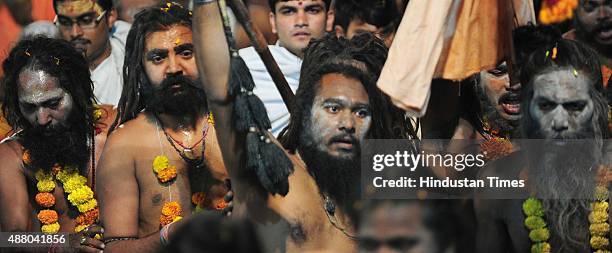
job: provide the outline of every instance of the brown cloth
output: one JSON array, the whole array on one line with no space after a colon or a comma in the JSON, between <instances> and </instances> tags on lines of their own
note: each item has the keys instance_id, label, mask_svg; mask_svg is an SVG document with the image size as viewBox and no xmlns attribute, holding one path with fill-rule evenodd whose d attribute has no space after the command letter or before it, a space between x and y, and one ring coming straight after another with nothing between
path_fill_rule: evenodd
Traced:
<instances>
[{"instance_id":1,"label":"brown cloth","mask_svg":"<svg viewBox=\"0 0 612 253\"><path fill-rule=\"evenodd\" d=\"M407 111L409 115L419 117L425 114L427 104L429 100L431 81L434 77L452 80L462 80L485 69L493 68L510 55L511 32L513 28L531 22L535 23L535 16L532 2L528 0L435 0L411 0L408 5L394 41L390 49L389 56L378 81L378 87L391 97L395 105Z\"/></svg>"}]
</instances>

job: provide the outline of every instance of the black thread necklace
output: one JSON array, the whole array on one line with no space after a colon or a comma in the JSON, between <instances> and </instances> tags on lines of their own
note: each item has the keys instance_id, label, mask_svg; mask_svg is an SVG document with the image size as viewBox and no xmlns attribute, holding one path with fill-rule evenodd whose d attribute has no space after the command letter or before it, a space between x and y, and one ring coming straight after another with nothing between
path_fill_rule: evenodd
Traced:
<instances>
[{"instance_id":1,"label":"black thread necklace","mask_svg":"<svg viewBox=\"0 0 612 253\"><path fill-rule=\"evenodd\" d=\"M162 131L166 137L166 138L170 144L183 160L190 166L196 168L200 168L204 167L204 163L205 143L206 143L205 139L208 133L209 125L210 113L205 125L202 131L202 139L195 144L191 147L186 147L177 141L172 138L166 131L162 121L160 119L156 113L153 113L154 116L159 123ZM193 153L193 150L198 143L202 142L202 148L201 155L198 159ZM175 144L176 141L184 150L180 150Z\"/></svg>"}]
</instances>

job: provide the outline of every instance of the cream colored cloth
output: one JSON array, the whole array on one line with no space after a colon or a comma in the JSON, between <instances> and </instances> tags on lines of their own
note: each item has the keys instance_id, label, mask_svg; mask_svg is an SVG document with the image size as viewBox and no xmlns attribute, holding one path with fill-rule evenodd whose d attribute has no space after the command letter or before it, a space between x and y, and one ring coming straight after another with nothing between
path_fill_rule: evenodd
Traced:
<instances>
[{"instance_id":1,"label":"cream colored cloth","mask_svg":"<svg viewBox=\"0 0 612 253\"><path fill-rule=\"evenodd\" d=\"M425 115L430 96L430 87L432 78L442 78L450 80L462 80L484 69L491 69L509 55L512 28L536 21L532 3L528 0L413 0L409 3L393 43L390 49L389 56L378 81L378 87L390 96L395 105L407 111L409 116L418 117Z\"/></svg>"}]
</instances>

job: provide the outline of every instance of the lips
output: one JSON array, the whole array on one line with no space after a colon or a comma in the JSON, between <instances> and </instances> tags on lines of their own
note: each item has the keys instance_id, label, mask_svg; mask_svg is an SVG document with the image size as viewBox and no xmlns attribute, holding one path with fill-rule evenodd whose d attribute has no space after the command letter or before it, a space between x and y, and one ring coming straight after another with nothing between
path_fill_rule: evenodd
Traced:
<instances>
[{"instance_id":1,"label":"lips","mask_svg":"<svg viewBox=\"0 0 612 253\"><path fill-rule=\"evenodd\" d=\"M295 37L310 37L310 33L303 31L299 31L301 32L296 32L292 35Z\"/></svg>"},{"instance_id":2,"label":"lips","mask_svg":"<svg viewBox=\"0 0 612 253\"><path fill-rule=\"evenodd\" d=\"M605 28L599 30L596 35L600 40L604 40L606 41L612 39L612 26Z\"/></svg>"},{"instance_id":3,"label":"lips","mask_svg":"<svg viewBox=\"0 0 612 253\"><path fill-rule=\"evenodd\" d=\"M508 92L503 95L502 96L499 100L499 104L501 105L504 112L510 115L515 115L520 114L520 95L517 94L512 92Z\"/></svg>"}]
</instances>

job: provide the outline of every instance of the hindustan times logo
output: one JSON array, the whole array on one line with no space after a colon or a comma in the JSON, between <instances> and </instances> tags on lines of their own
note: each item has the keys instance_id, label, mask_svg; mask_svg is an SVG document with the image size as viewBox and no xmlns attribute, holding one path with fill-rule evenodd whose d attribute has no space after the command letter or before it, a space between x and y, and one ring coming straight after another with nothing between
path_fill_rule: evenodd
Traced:
<instances>
[{"instance_id":1,"label":"hindustan times logo","mask_svg":"<svg viewBox=\"0 0 612 253\"><path fill-rule=\"evenodd\" d=\"M378 172L382 171L387 167L406 167L410 169L410 171L415 171L417 167L452 167L458 171L462 171L467 167L471 167L475 166L480 167L484 166L485 162L485 158L483 154L427 154L423 151L418 154L414 154L407 151L396 151L396 154L374 154L373 159L372 169Z\"/></svg>"}]
</instances>

